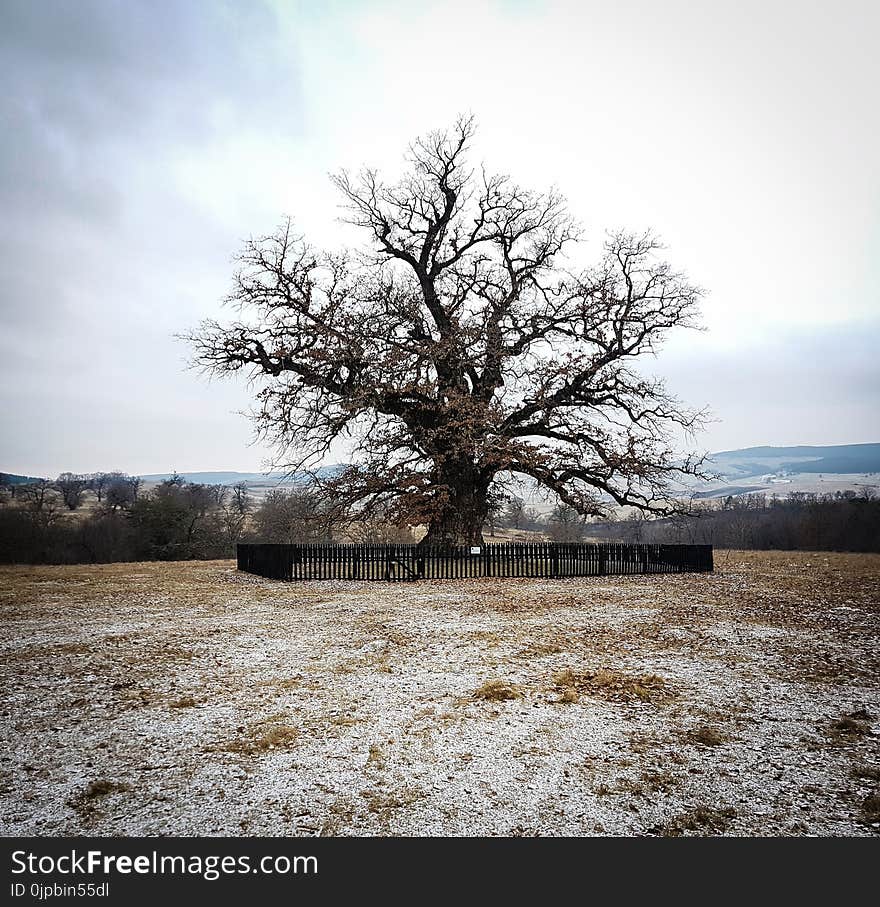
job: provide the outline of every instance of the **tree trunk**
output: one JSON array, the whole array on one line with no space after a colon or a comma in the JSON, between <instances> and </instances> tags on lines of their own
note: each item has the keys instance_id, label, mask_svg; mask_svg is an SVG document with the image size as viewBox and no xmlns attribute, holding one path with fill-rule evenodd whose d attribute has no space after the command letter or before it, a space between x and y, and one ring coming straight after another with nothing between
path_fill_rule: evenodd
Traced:
<instances>
[{"instance_id":1,"label":"tree trunk","mask_svg":"<svg viewBox=\"0 0 880 907\"><path fill-rule=\"evenodd\" d=\"M460 546L484 545L482 530L488 514L488 485L475 479L473 467L452 470L444 476L443 485L447 492L444 501L432 518L426 535L420 544L425 545Z\"/></svg>"}]
</instances>

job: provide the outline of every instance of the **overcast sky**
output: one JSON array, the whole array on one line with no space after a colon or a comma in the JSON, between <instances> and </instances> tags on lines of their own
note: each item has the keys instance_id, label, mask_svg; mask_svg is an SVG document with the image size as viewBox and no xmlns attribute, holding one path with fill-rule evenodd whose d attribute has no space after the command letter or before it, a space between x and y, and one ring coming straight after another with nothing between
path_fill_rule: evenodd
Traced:
<instances>
[{"instance_id":1,"label":"overcast sky","mask_svg":"<svg viewBox=\"0 0 880 907\"><path fill-rule=\"evenodd\" d=\"M560 187L585 229L584 264L591 262L607 229L652 227L664 238L670 259L708 290L702 335L686 331L653 366L689 404L711 406L716 419L697 446L710 450L765 444L826 444L880 441L880 52L880 2L861 2L529 2L198 2L143 0L0 0L0 406L0 470L41 475L116 468L135 473L216 469L258 470L271 452L251 443L247 388L234 382L209 382L186 368L188 349L173 336L218 313L232 273L231 258L245 236L269 231L288 213L314 242L333 246L346 240L327 172L368 163L395 174L408 140L469 110L480 122L473 157L533 188Z\"/></svg>"}]
</instances>

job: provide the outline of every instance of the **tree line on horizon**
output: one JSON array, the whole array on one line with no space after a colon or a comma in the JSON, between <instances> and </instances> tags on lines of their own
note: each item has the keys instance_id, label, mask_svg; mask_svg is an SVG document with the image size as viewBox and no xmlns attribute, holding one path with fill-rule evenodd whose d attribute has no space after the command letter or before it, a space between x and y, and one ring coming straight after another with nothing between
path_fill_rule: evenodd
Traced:
<instances>
[{"instance_id":1,"label":"tree line on horizon","mask_svg":"<svg viewBox=\"0 0 880 907\"><path fill-rule=\"evenodd\" d=\"M418 540L418 528L393 513L354 510L332 505L309 485L273 490L257 501L244 482L229 486L194 483L177 474L145 491L140 479L118 472L83 476L65 472L54 481L42 479L24 484L5 484L0 474L0 563L98 563L155 560L220 559L233 558L237 542L254 541L285 543L317 542L412 543ZM599 541L637 543L712 544L719 548L809 550L880 551L880 502L874 489L866 486L861 492L847 491L824 495L793 493L781 497L758 494L685 502L677 514L651 519L638 512L600 521L589 521L565 502L559 502L544 515L514 494L490 499L483 537L490 542L498 531L559 542ZM90 493L91 507L83 507Z\"/></svg>"},{"instance_id":2,"label":"tree line on horizon","mask_svg":"<svg viewBox=\"0 0 880 907\"><path fill-rule=\"evenodd\" d=\"M680 512L661 519L647 519L640 513L619 520L590 526L590 534L598 540L619 541L633 543L711 544L718 548L753 550L810 550L880 552L880 501L874 486L865 486L859 491L847 490L824 494L793 492L781 496L758 493L692 501L682 507Z\"/></svg>"},{"instance_id":3,"label":"tree line on horizon","mask_svg":"<svg viewBox=\"0 0 880 907\"><path fill-rule=\"evenodd\" d=\"M25 483L7 482L0 473L0 563L90 563L149 560L216 559L232 557L239 541L260 541L284 543L352 541L366 543L415 542L419 536L412 525L392 519L392 514L328 504L315 488L304 485L271 491L258 501L243 482L228 486L191 482L176 474L146 491L140 478L119 472L85 475L66 472L54 480L38 479ZM486 530L491 535L500 528L543 534L556 541L573 541L582 537L582 518L562 503L546 518L516 495L490 501Z\"/></svg>"}]
</instances>

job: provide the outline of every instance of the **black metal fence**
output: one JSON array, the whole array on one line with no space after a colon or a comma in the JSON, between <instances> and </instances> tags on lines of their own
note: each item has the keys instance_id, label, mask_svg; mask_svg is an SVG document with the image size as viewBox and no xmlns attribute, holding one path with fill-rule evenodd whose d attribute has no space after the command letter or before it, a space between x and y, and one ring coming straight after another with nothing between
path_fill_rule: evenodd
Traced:
<instances>
[{"instance_id":1,"label":"black metal fence","mask_svg":"<svg viewBox=\"0 0 880 907\"><path fill-rule=\"evenodd\" d=\"M712 545L602 544L572 543L503 543L457 548L395 544L267 544L238 544L237 551L239 570L278 580L366 580L409 581L421 579L450 579L484 577L516 577L547 578L656 573L710 572L714 569Z\"/></svg>"}]
</instances>

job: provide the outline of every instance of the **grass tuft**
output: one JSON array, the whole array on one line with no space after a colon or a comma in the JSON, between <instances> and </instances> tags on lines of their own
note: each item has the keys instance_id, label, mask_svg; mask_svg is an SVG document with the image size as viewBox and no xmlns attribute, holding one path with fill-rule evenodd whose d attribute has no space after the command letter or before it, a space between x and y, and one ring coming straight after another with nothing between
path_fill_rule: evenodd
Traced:
<instances>
[{"instance_id":1,"label":"grass tuft","mask_svg":"<svg viewBox=\"0 0 880 907\"><path fill-rule=\"evenodd\" d=\"M871 824L880 823L880 793L874 793L865 798L861 808L864 822Z\"/></svg>"},{"instance_id":2,"label":"grass tuft","mask_svg":"<svg viewBox=\"0 0 880 907\"><path fill-rule=\"evenodd\" d=\"M729 741L729 736L722 731L710 725L703 724L691 729L685 735L688 742L698 745L705 746L717 746L725 744Z\"/></svg>"},{"instance_id":3,"label":"grass tuft","mask_svg":"<svg viewBox=\"0 0 880 907\"><path fill-rule=\"evenodd\" d=\"M89 783L80 796L85 800L95 799L115 793L124 792L130 790L130 785L122 782L117 782L104 779L98 779Z\"/></svg>"},{"instance_id":4,"label":"grass tuft","mask_svg":"<svg viewBox=\"0 0 880 907\"><path fill-rule=\"evenodd\" d=\"M518 686L505 680L496 679L487 681L472 693L472 698L477 700L492 701L505 701L518 699L523 697L523 692Z\"/></svg>"},{"instance_id":5,"label":"grass tuft","mask_svg":"<svg viewBox=\"0 0 880 907\"><path fill-rule=\"evenodd\" d=\"M556 640L532 641L517 654L521 657L531 658L536 657L544 657L560 653L564 651L562 643Z\"/></svg>"},{"instance_id":6,"label":"grass tuft","mask_svg":"<svg viewBox=\"0 0 880 907\"><path fill-rule=\"evenodd\" d=\"M848 714L848 717L852 719L868 722L872 721L874 717L865 707L861 707Z\"/></svg>"},{"instance_id":7,"label":"grass tuft","mask_svg":"<svg viewBox=\"0 0 880 907\"><path fill-rule=\"evenodd\" d=\"M838 739L858 737L871 734L871 729L869 724L865 721L857 719L848 715L832 722L830 726L830 734Z\"/></svg>"},{"instance_id":8,"label":"grass tuft","mask_svg":"<svg viewBox=\"0 0 880 907\"><path fill-rule=\"evenodd\" d=\"M223 747L228 751L245 755L257 755L273 750L289 748L298 737L297 729L284 723L285 715L276 715L251 724L246 728L239 729L240 736Z\"/></svg>"},{"instance_id":9,"label":"grass tuft","mask_svg":"<svg viewBox=\"0 0 880 907\"><path fill-rule=\"evenodd\" d=\"M667 687L664 679L654 674L631 676L611 669L604 668L591 672L576 672L571 669L567 669L556 674L553 678L554 685L560 696L558 701L569 703L577 702L580 695L588 695L613 701L630 702L636 701L656 703L670 699L672 694Z\"/></svg>"},{"instance_id":10,"label":"grass tuft","mask_svg":"<svg viewBox=\"0 0 880 907\"><path fill-rule=\"evenodd\" d=\"M678 837L688 834L693 834L707 836L721 835L726 831L732 819L736 817L736 811L732 808L724 808L698 807L692 811L680 814L662 825L656 826L650 831L664 837Z\"/></svg>"},{"instance_id":11,"label":"grass tuft","mask_svg":"<svg viewBox=\"0 0 880 907\"><path fill-rule=\"evenodd\" d=\"M132 789L129 784L105 779L97 779L92 781L85 787L68 800L68 805L85 815L89 815L95 810L97 801L112 794L126 792Z\"/></svg>"}]
</instances>

